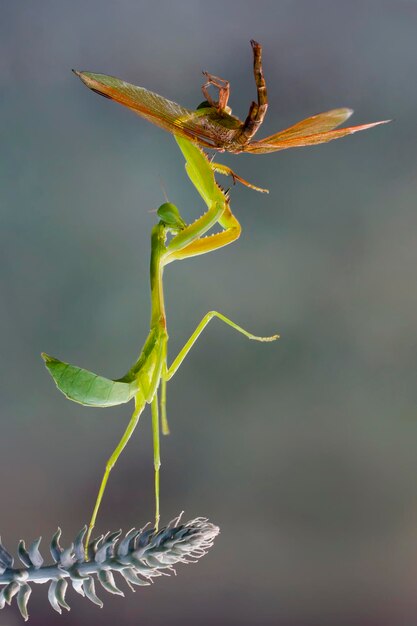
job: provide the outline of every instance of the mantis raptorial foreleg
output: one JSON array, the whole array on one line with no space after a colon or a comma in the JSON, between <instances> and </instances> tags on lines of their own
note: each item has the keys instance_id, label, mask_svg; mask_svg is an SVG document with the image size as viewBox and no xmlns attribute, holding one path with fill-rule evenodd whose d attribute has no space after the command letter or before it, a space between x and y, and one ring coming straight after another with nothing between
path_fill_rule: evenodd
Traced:
<instances>
[{"instance_id":1,"label":"mantis raptorial foreleg","mask_svg":"<svg viewBox=\"0 0 417 626\"><path fill-rule=\"evenodd\" d=\"M267 337L256 336L244 329L222 314L216 311L209 311L203 318L175 359L167 371L166 376L166 380L170 380L174 375L182 363L192 347L209 322L215 317L219 318L222 321L250 339L262 342L268 342L273 341L279 338L279 335L275 335Z\"/></svg>"},{"instance_id":2,"label":"mantis raptorial foreleg","mask_svg":"<svg viewBox=\"0 0 417 626\"><path fill-rule=\"evenodd\" d=\"M173 261L207 253L225 246L239 238L241 231L241 227L238 221L231 211L229 206L228 195L223 192L215 181L213 173L214 168L205 155L191 143L179 137L175 137L178 144L186 160L186 171L192 182L209 208L204 214L172 239L168 245L164 257L164 265ZM224 230L208 237L202 236L217 222Z\"/></svg>"}]
</instances>

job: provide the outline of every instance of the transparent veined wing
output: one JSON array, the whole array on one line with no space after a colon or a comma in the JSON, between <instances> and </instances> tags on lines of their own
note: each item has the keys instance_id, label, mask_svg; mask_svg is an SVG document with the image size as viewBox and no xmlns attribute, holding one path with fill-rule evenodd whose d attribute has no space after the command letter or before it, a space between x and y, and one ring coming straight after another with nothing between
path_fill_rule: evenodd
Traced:
<instances>
[{"instance_id":1,"label":"transparent veined wing","mask_svg":"<svg viewBox=\"0 0 417 626\"><path fill-rule=\"evenodd\" d=\"M182 106L142 87L136 86L112 76L87 72L73 72L81 79L84 84L97 93L117 102L130 109L137 114L167 131L188 139L194 139L203 146L210 148L222 147L232 141L236 131L240 129L242 125L241 121L225 112L220 112L211 107L195 111Z\"/></svg>"},{"instance_id":2,"label":"transparent veined wing","mask_svg":"<svg viewBox=\"0 0 417 626\"><path fill-rule=\"evenodd\" d=\"M351 109L341 108L318 114L301 121L294 125L262 140L253 142L245 147L245 151L253 153L267 153L295 147L299 147L324 143L382 124L386 123L391 120L386 120L334 130L338 126L348 119L353 112Z\"/></svg>"}]
</instances>

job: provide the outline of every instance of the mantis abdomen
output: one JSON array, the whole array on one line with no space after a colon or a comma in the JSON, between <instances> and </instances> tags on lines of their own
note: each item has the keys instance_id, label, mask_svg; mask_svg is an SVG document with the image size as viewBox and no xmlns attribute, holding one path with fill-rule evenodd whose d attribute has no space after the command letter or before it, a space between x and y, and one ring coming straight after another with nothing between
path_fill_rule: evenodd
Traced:
<instances>
[{"instance_id":1,"label":"mantis abdomen","mask_svg":"<svg viewBox=\"0 0 417 626\"><path fill-rule=\"evenodd\" d=\"M42 357L48 370L55 382L58 388L68 399L86 406L97 407L107 407L114 406L128 402L139 393L147 403L151 402L159 383L162 365L162 353L164 346L164 341L156 341L153 332L144 358L140 358L137 365L123 378L118 380L109 379L82 368L61 361L42 352Z\"/></svg>"},{"instance_id":2,"label":"mantis abdomen","mask_svg":"<svg viewBox=\"0 0 417 626\"><path fill-rule=\"evenodd\" d=\"M79 367L61 361L44 353L42 355L46 366L60 391L69 399L76 402L87 406L98 407L109 407L129 402L135 396L139 389L139 382L135 379L130 382L123 382L111 380Z\"/></svg>"}]
</instances>

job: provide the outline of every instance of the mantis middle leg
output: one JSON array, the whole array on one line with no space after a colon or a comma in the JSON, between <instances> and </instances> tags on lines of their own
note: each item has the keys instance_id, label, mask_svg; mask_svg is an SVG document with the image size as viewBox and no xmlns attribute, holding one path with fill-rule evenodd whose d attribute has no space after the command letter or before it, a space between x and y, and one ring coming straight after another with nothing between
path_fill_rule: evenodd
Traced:
<instances>
[{"instance_id":1,"label":"mantis middle leg","mask_svg":"<svg viewBox=\"0 0 417 626\"><path fill-rule=\"evenodd\" d=\"M160 399L161 415L161 429L163 435L169 435L170 431L167 418L166 405L166 385L167 377L166 379L167 371L167 365L165 360L162 372L161 381L161 395Z\"/></svg>"}]
</instances>

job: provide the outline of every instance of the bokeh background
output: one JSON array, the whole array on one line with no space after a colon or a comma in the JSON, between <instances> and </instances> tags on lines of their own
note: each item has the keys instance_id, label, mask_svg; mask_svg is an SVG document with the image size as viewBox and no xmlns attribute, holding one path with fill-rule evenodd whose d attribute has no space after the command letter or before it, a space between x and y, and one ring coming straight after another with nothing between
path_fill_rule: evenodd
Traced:
<instances>
[{"instance_id":1,"label":"bokeh background","mask_svg":"<svg viewBox=\"0 0 417 626\"><path fill-rule=\"evenodd\" d=\"M48 604L46 587L36 587L30 602L31 625L115 624L332 626L415 625L417 618L417 309L416 116L417 2L404 0L194 1L89 0L20 2L0 1L1 224L0 233L1 532L5 545L14 550L19 538L44 537L44 545L59 524L68 543L88 519L104 464L128 421L130 407L95 411L69 402L54 388L40 357L41 350L111 377L120 377L134 361L147 333L149 314L148 272L149 234L156 217L151 211L164 201L161 183L189 221L200 215L203 205L184 174L182 158L171 136L88 90L69 72L72 67L116 75L193 108L201 101L202 69L231 80L233 111L243 118L254 95L250 38L262 42L271 108L260 134L265 136L314 113L344 105L356 109L353 124L394 117L394 123L326 145L261 156L227 155L222 159L244 176L271 190L269 197L238 186L232 190L232 206L244 229L239 242L216 253L172 265L165 271L171 355L175 355L206 311L217 309L257 334L281 333L280 342L266 345L252 342L213 320L167 389L172 436L163 441L162 514L165 522L183 509L187 519L204 514L222 527L214 548L198 565L179 568L177 578L165 578L123 599L105 594L103 611L70 591L71 613L58 617ZM97 530L138 527L153 517L150 415L148 411L110 479ZM0 626L14 626L22 622L15 606L0 612Z\"/></svg>"}]
</instances>

